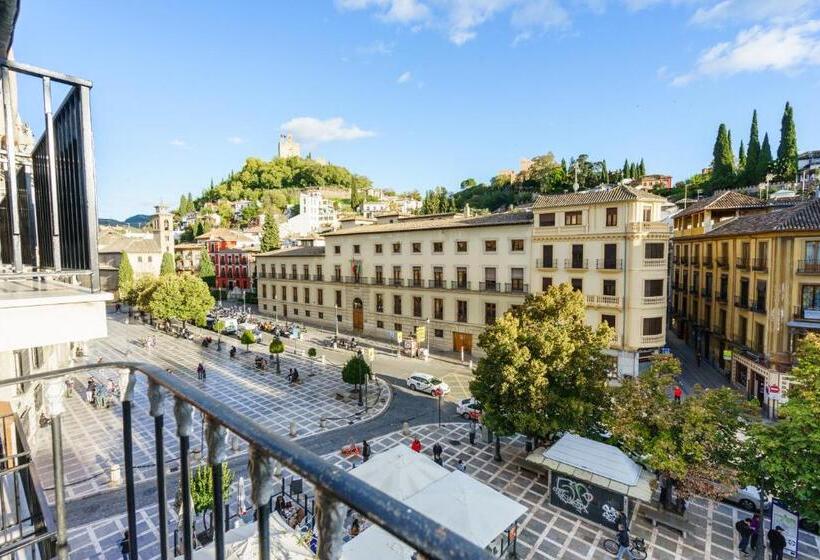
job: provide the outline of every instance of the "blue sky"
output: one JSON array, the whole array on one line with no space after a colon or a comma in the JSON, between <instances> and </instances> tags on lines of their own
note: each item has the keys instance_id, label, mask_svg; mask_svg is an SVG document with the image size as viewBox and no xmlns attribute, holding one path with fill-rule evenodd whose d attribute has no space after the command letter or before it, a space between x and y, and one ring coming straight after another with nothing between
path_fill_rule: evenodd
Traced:
<instances>
[{"instance_id":1,"label":"blue sky","mask_svg":"<svg viewBox=\"0 0 820 560\"><path fill-rule=\"evenodd\" d=\"M499 170L517 166L519 158L552 151L558 158L585 152L618 168L625 158L646 160L648 172L670 173L678 181L709 164L716 128L723 121L732 129L735 145L747 136L752 109L759 110L761 129L769 132L776 149L783 106L788 99L795 107L800 150L820 148L820 71L820 0L368 0L129 2L24 0L14 42L17 60L91 78L101 216L120 218L147 211L160 199L175 205L181 192L196 192L241 166L246 156L273 157L280 130L292 130L307 151L371 177L377 186L425 190L441 184L453 190L464 177L487 180ZM20 110L38 132L42 127L39 105L22 100ZM21 83L21 97L31 91L38 104L36 84Z\"/></svg>"}]
</instances>

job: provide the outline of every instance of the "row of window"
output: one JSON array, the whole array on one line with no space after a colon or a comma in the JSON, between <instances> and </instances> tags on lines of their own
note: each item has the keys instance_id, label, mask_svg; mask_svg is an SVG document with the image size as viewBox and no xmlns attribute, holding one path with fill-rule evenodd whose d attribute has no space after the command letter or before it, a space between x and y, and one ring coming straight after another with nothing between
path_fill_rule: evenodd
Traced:
<instances>
[{"instance_id":1,"label":"row of window","mask_svg":"<svg viewBox=\"0 0 820 560\"><path fill-rule=\"evenodd\" d=\"M525 239L511 239L509 242L509 251L512 253L521 253L525 251ZM485 253L496 253L498 250L498 240L494 239L483 240L483 249ZM464 240L456 240L454 243L454 249L456 253L462 254L468 252L468 241ZM432 242L432 254L440 254L444 253L444 242L438 241ZM394 242L389 244L392 254L402 254L402 242ZM422 254L422 242L410 242L411 253L416 254ZM373 254L384 254L384 244L380 243L376 243L373 247ZM353 254L361 254L361 244L354 244L352 247ZM342 253L342 246L337 244L333 246L334 254L339 255Z\"/></svg>"},{"instance_id":2,"label":"row of window","mask_svg":"<svg viewBox=\"0 0 820 560\"><path fill-rule=\"evenodd\" d=\"M583 225L583 212L578 210L568 211L563 212L563 225L570 226ZM553 212L547 212L538 214L538 227L552 227L556 226L556 219L557 213ZM605 225L608 227L614 227L618 225L619 217L619 212L617 207L609 207L605 209ZM643 208L643 213L642 217L644 222L652 222L652 206L647 206Z\"/></svg>"}]
</instances>

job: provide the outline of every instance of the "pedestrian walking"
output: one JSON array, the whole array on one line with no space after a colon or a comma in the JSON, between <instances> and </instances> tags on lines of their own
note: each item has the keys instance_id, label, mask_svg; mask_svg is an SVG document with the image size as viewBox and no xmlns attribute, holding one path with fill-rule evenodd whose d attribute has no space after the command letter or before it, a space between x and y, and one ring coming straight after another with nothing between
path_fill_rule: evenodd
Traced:
<instances>
[{"instance_id":1,"label":"pedestrian walking","mask_svg":"<svg viewBox=\"0 0 820 560\"><path fill-rule=\"evenodd\" d=\"M433 452L434 460L440 460L442 455L443 449L439 442L436 442L433 447Z\"/></svg>"},{"instance_id":2,"label":"pedestrian walking","mask_svg":"<svg viewBox=\"0 0 820 560\"><path fill-rule=\"evenodd\" d=\"M768 532L768 540L771 551L771 560L783 560L783 552L787 543L781 526L777 526Z\"/></svg>"},{"instance_id":3,"label":"pedestrian walking","mask_svg":"<svg viewBox=\"0 0 820 560\"><path fill-rule=\"evenodd\" d=\"M197 367L197 376L198 380L205 381L206 377L206 373L204 365L200 362Z\"/></svg>"},{"instance_id":4,"label":"pedestrian walking","mask_svg":"<svg viewBox=\"0 0 820 560\"><path fill-rule=\"evenodd\" d=\"M466 466L462 459L458 459L457 465L456 466L458 470L464 473L466 473Z\"/></svg>"},{"instance_id":5,"label":"pedestrian walking","mask_svg":"<svg viewBox=\"0 0 820 560\"><path fill-rule=\"evenodd\" d=\"M679 403L681 402L682 392L682 388L678 385L676 385L673 392L674 396L674 401L675 403Z\"/></svg>"},{"instance_id":6,"label":"pedestrian walking","mask_svg":"<svg viewBox=\"0 0 820 560\"><path fill-rule=\"evenodd\" d=\"M758 536L761 530L760 528L761 524L760 513L755 513L752 518L750 522L751 533L751 546L752 550L756 550L758 543Z\"/></svg>"},{"instance_id":7,"label":"pedestrian walking","mask_svg":"<svg viewBox=\"0 0 820 560\"><path fill-rule=\"evenodd\" d=\"M615 559L620 560L625 557L634 560L634 557L629 548L631 542L627 525L621 524L618 531L617 540L619 547Z\"/></svg>"},{"instance_id":8,"label":"pedestrian walking","mask_svg":"<svg viewBox=\"0 0 820 560\"><path fill-rule=\"evenodd\" d=\"M362 449L362 453L363 461L366 462L368 461L371 454L370 444L366 441L368 440L363 440Z\"/></svg>"},{"instance_id":9,"label":"pedestrian walking","mask_svg":"<svg viewBox=\"0 0 820 560\"><path fill-rule=\"evenodd\" d=\"M129 530L124 530L123 537L119 544L121 554L123 560L129 560L130 556L130 549Z\"/></svg>"},{"instance_id":10,"label":"pedestrian walking","mask_svg":"<svg viewBox=\"0 0 820 560\"><path fill-rule=\"evenodd\" d=\"M750 538L752 533L750 525L751 519L749 518L739 520L735 525L735 528L739 536L739 541L738 550L745 555L748 555L748 547Z\"/></svg>"},{"instance_id":11,"label":"pedestrian walking","mask_svg":"<svg viewBox=\"0 0 820 560\"><path fill-rule=\"evenodd\" d=\"M94 379L90 378L87 384L85 393L86 399L89 404L93 403L94 399L94 385L93 380Z\"/></svg>"},{"instance_id":12,"label":"pedestrian walking","mask_svg":"<svg viewBox=\"0 0 820 560\"><path fill-rule=\"evenodd\" d=\"M412 450L418 453L420 453L422 449L422 446L420 441L418 438L414 438L414 439L410 446Z\"/></svg>"}]
</instances>

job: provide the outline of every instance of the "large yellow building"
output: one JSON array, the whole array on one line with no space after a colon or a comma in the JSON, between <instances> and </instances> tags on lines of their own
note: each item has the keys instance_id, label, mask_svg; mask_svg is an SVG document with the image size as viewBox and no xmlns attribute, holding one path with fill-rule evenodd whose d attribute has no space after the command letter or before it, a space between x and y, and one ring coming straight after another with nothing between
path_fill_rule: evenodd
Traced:
<instances>
[{"instance_id":1,"label":"large yellow building","mask_svg":"<svg viewBox=\"0 0 820 560\"><path fill-rule=\"evenodd\" d=\"M820 328L820 200L769 203L737 192L723 192L701 201L676 216L674 232L672 318L675 329L703 356L723 369L734 384L759 401L769 414L774 414L779 397L787 391L796 340L807 331Z\"/></svg>"},{"instance_id":2,"label":"large yellow building","mask_svg":"<svg viewBox=\"0 0 820 560\"><path fill-rule=\"evenodd\" d=\"M585 294L589 324L609 323L618 333L611 352L621 374L635 375L641 359L665 344L668 227L659 222L663 198L625 187L607 190L538 197L531 211L514 211L477 216L462 215L426 216L399 219L389 223L354 226L325 235L325 247L301 247L260 254L257 258L259 308L262 314L395 341L397 332L408 338L424 325L432 350L477 353L478 335L501 314L521 303L528 294L540 292L553 283L570 283Z\"/></svg>"}]
</instances>

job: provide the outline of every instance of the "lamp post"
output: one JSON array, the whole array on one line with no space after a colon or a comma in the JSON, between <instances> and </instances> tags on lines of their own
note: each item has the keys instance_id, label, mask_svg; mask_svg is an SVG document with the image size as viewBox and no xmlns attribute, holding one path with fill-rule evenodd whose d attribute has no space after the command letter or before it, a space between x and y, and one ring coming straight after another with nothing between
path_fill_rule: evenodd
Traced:
<instances>
[{"instance_id":1,"label":"lamp post","mask_svg":"<svg viewBox=\"0 0 820 560\"><path fill-rule=\"evenodd\" d=\"M337 339L339 335L338 316L339 318L338 311L338 305L334 305L334 313L335 335Z\"/></svg>"},{"instance_id":2,"label":"lamp post","mask_svg":"<svg viewBox=\"0 0 820 560\"><path fill-rule=\"evenodd\" d=\"M438 411L438 427L441 427L441 400L443 393L442 388L437 388L433 390L433 395L437 397Z\"/></svg>"},{"instance_id":3,"label":"lamp post","mask_svg":"<svg viewBox=\"0 0 820 560\"><path fill-rule=\"evenodd\" d=\"M429 359L430 353L430 346L431 328L430 330L431 322L429 316L426 320L427 326L427 330L426 334L427 340L427 355Z\"/></svg>"}]
</instances>

